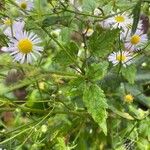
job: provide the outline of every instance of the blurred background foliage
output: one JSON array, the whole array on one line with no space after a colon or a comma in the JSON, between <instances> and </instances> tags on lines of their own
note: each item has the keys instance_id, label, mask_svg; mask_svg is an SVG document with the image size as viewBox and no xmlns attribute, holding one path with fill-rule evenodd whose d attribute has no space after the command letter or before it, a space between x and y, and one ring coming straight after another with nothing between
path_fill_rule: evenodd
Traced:
<instances>
[{"instance_id":1,"label":"blurred background foliage","mask_svg":"<svg viewBox=\"0 0 150 150\"><path fill-rule=\"evenodd\" d=\"M25 26L26 30L35 32L42 38L43 42L44 51L41 58L32 65L24 64L19 64L13 61L9 55L0 51L0 111L1 115L0 124L0 147L9 150L48 150L52 149L57 150L118 150L150 150L150 120L149 116L150 100L150 58L149 45L142 51L138 55L134 64L126 68L112 67L112 65L108 64L107 57L114 49L112 45L116 42L119 30L112 30L102 29L97 22L110 15L111 11L115 11L118 9L132 13L137 15L134 8L137 6L138 0L78 0L72 5L66 0L34 0L34 9L29 13L22 13L20 9L16 6L13 0L0 0L0 18L9 17L13 19L20 17L24 18L26 24ZM149 36L149 22L150 8L149 10L150 1L143 0L140 8L140 15L145 16L148 20L145 26ZM0 47L6 46L8 41L7 37L0 30ZM92 28L95 32L91 37L85 37L82 31L88 28ZM132 94L134 98L133 103L126 103L123 97L127 94ZM98 7L102 13L99 17L93 15L93 10ZM61 30L59 36L54 32L57 28ZM82 11L77 10L82 6ZM80 45L84 42L84 47Z\"/></svg>"}]
</instances>

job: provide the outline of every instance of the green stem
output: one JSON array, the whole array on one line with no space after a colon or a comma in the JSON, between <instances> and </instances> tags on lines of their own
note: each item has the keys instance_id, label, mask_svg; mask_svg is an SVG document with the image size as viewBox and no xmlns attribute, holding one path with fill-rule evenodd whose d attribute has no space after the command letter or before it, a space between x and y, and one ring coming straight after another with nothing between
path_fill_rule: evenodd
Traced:
<instances>
[{"instance_id":1,"label":"green stem","mask_svg":"<svg viewBox=\"0 0 150 150\"><path fill-rule=\"evenodd\" d=\"M82 117L86 115L88 115L88 113L87 112L83 112L69 111L55 111L51 113L52 115L59 114L68 114L77 116ZM47 110L36 109L30 108L23 106L18 107L24 112L30 112L40 114L44 114L49 113L50 110L47 109ZM16 108L1 108L0 111L1 112L11 111L15 111Z\"/></svg>"},{"instance_id":2,"label":"green stem","mask_svg":"<svg viewBox=\"0 0 150 150\"><path fill-rule=\"evenodd\" d=\"M17 134L16 134L13 136L1 142L0 141L0 145L4 144L15 138L20 135L24 133L25 132L26 132L30 129L31 129L31 127L26 129L22 131Z\"/></svg>"},{"instance_id":3,"label":"green stem","mask_svg":"<svg viewBox=\"0 0 150 150\"><path fill-rule=\"evenodd\" d=\"M99 21L102 21L108 18L112 17L116 15L124 12L133 8L133 6L130 7L124 10L114 14L106 16L98 16L84 13L71 10L65 9L63 10L74 14L75 14L87 17L91 17L99 19L102 19Z\"/></svg>"}]
</instances>

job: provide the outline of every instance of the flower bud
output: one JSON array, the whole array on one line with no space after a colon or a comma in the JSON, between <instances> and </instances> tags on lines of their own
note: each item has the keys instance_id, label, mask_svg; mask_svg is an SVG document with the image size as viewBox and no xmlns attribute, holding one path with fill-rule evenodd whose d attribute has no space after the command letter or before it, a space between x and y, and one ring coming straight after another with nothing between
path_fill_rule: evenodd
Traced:
<instances>
[{"instance_id":1,"label":"flower bud","mask_svg":"<svg viewBox=\"0 0 150 150\"><path fill-rule=\"evenodd\" d=\"M124 96L124 102L131 103L132 103L134 98L131 94L128 94Z\"/></svg>"},{"instance_id":2,"label":"flower bud","mask_svg":"<svg viewBox=\"0 0 150 150\"><path fill-rule=\"evenodd\" d=\"M47 125L42 125L41 127L41 131L44 133L48 132L47 131Z\"/></svg>"}]
</instances>

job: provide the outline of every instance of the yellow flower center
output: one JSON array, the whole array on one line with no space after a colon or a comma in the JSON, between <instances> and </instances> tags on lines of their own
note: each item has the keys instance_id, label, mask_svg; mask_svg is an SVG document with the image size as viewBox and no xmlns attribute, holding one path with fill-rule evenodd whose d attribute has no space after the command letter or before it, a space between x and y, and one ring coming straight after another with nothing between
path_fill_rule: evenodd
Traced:
<instances>
[{"instance_id":1,"label":"yellow flower center","mask_svg":"<svg viewBox=\"0 0 150 150\"><path fill-rule=\"evenodd\" d=\"M7 26L11 26L12 22L10 19L5 19L3 23Z\"/></svg>"},{"instance_id":2,"label":"yellow flower center","mask_svg":"<svg viewBox=\"0 0 150 150\"><path fill-rule=\"evenodd\" d=\"M116 59L120 62L122 62L126 60L126 56L122 54L118 54L116 57Z\"/></svg>"},{"instance_id":3,"label":"yellow flower center","mask_svg":"<svg viewBox=\"0 0 150 150\"><path fill-rule=\"evenodd\" d=\"M22 2L20 5L20 6L22 9L26 9L27 7L27 3L26 2Z\"/></svg>"},{"instance_id":4,"label":"yellow flower center","mask_svg":"<svg viewBox=\"0 0 150 150\"><path fill-rule=\"evenodd\" d=\"M27 39L21 39L18 43L18 47L19 51L25 54L26 54L31 52L33 48L33 44L31 40Z\"/></svg>"},{"instance_id":5,"label":"yellow flower center","mask_svg":"<svg viewBox=\"0 0 150 150\"><path fill-rule=\"evenodd\" d=\"M134 98L131 94L128 94L124 96L124 101L130 103L132 103Z\"/></svg>"},{"instance_id":6,"label":"yellow flower center","mask_svg":"<svg viewBox=\"0 0 150 150\"><path fill-rule=\"evenodd\" d=\"M122 16L116 16L115 18L116 22L121 23L125 21L125 18Z\"/></svg>"},{"instance_id":7,"label":"yellow flower center","mask_svg":"<svg viewBox=\"0 0 150 150\"><path fill-rule=\"evenodd\" d=\"M139 43L141 39L139 35L134 35L130 38L132 39L130 40L133 45L134 43L134 45Z\"/></svg>"}]
</instances>

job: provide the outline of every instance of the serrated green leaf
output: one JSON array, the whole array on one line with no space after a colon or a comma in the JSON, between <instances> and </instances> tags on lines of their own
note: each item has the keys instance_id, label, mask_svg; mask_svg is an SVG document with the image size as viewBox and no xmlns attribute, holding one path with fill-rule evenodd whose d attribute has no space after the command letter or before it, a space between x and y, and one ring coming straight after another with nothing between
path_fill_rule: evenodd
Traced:
<instances>
[{"instance_id":1,"label":"serrated green leaf","mask_svg":"<svg viewBox=\"0 0 150 150\"><path fill-rule=\"evenodd\" d=\"M62 66L66 66L73 63L72 60L71 58L70 60L70 58L66 52L61 50L61 51L57 53L53 60L57 63L61 64ZM76 43L72 42L68 43L65 47L65 48L67 51L72 57L72 58L76 60L77 56L78 50L79 49Z\"/></svg>"},{"instance_id":2,"label":"serrated green leaf","mask_svg":"<svg viewBox=\"0 0 150 150\"><path fill-rule=\"evenodd\" d=\"M95 122L97 122L102 129L105 134L107 134L107 124L106 126L107 112L106 113L107 104L106 100L103 90L101 88L94 84L92 85L86 85L84 91L83 95L83 99L85 106L86 106L88 111L91 115Z\"/></svg>"},{"instance_id":3,"label":"serrated green leaf","mask_svg":"<svg viewBox=\"0 0 150 150\"><path fill-rule=\"evenodd\" d=\"M129 66L125 67L127 68L123 67L121 70L122 74L125 79L131 84L134 84L136 74L137 70L135 66L133 65Z\"/></svg>"},{"instance_id":4,"label":"serrated green leaf","mask_svg":"<svg viewBox=\"0 0 150 150\"><path fill-rule=\"evenodd\" d=\"M85 84L85 82L84 78L80 77L79 77L77 78L76 78L70 81L68 85L69 85L67 88L67 94L68 96L77 97L82 96L82 95L84 88L83 88ZM78 102L79 100L79 103L82 103L80 99L78 97L77 99L75 98Z\"/></svg>"},{"instance_id":5,"label":"serrated green leaf","mask_svg":"<svg viewBox=\"0 0 150 150\"><path fill-rule=\"evenodd\" d=\"M100 32L94 32L92 36L90 37L88 45L90 50L91 50L91 54L92 53L96 56L100 57L104 57L108 55L109 53L113 51L113 46L112 46L114 42L118 36L119 30L109 30L107 31L103 31L99 33Z\"/></svg>"},{"instance_id":6,"label":"serrated green leaf","mask_svg":"<svg viewBox=\"0 0 150 150\"><path fill-rule=\"evenodd\" d=\"M108 64L108 62L103 62L96 64L97 63L93 63L88 69L86 75L89 79L95 81L99 80L103 78L107 72Z\"/></svg>"}]
</instances>

